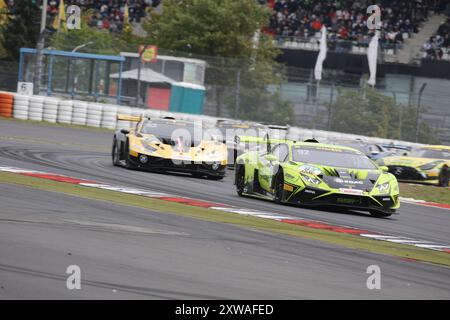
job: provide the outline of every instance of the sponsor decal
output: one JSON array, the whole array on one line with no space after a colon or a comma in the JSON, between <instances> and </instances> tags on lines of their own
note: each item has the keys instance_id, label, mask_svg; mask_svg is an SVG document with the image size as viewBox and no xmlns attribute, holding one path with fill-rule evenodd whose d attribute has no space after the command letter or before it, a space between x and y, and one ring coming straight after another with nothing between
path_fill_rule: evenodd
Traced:
<instances>
[{"instance_id":1,"label":"sponsor decal","mask_svg":"<svg viewBox=\"0 0 450 320\"><path fill-rule=\"evenodd\" d=\"M340 188L339 191L339 193L343 194L352 195L363 195L363 191L362 190L347 188Z\"/></svg>"},{"instance_id":2,"label":"sponsor decal","mask_svg":"<svg viewBox=\"0 0 450 320\"><path fill-rule=\"evenodd\" d=\"M337 198L337 203L344 204L355 204L361 202L357 199L345 198Z\"/></svg>"}]
</instances>

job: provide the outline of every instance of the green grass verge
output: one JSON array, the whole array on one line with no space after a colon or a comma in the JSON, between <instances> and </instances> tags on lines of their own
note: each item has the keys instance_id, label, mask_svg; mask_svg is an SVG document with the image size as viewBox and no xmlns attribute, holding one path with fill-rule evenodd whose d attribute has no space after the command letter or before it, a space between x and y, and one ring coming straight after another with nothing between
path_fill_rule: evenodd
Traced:
<instances>
[{"instance_id":1,"label":"green grass verge","mask_svg":"<svg viewBox=\"0 0 450 320\"><path fill-rule=\"evenodd\" d=\"M411 198L444 204L450 204L450 188L446 188L430 185L413 184L405 183L400 183L400 194L402 197Z\"/></svg>"},{"instance_id":2,"label":"green grass verge","mask_svg":"<svg viewBox=\"0 0 450 320\"><path fill-rule=\"evenodd\" d=\"M191 218L220 223L224 223L236 226L260 230L273 233L298 237L365 251L422 261L441 265L450 266L450 255L446 253L422 249L420 248L364 238L357 236L304 227L250 216L245 216L208 209L190 206L166 201L112 191L98 189L26 176L10 173L0 172L0 183L13 184L54 192L62 193L73 196L110 202L122 205L126 205L144 208L163 213L174 214Z\"/></svg>"}]
</instances>

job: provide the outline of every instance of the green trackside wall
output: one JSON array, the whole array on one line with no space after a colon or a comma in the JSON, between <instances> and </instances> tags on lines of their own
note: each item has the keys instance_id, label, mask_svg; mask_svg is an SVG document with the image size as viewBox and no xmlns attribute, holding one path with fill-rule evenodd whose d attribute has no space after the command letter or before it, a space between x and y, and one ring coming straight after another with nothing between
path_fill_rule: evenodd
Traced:
<instances>
[{"instance_id":1,"label":"green trackside wall","mask_svg":"<svg viewBox=\"0 0 450 320\"><path fill-rule=\"evenodd\" d=\"M204 90L195 89L176 86L172 86L171 92L170 103L170 111L176 112L180 112L194 114L203 114L203 108L205 92Z\"/></svg>"}]
</instances>

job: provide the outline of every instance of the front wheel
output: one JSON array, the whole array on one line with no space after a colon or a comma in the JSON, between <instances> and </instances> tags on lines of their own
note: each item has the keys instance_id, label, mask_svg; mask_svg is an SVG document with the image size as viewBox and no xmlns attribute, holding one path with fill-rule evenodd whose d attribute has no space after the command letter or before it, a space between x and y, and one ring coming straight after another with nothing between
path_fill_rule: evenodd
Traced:
<instances>
[{"instance_id":1,"label":"front wheel","mask_svg":"<svg viewBox=\"0 0 450 320\"><path fill-rule=\"evenodd\" d=\"M236 186L236 190L238 195L241 196L243 195L245 186L245 168L243 165L239 165L236 169L236 176L235 180Z\"/></svg>"},{"instance_id":2,"label":"front wheel","mask_svg":"<svg viewBox=\"0 0 450 320\"><path fill-rule=\"evenodd\" d=\"M277 174L275 178L275 186L274 184L275 194L274 200L276 203L280 203L283 201L284 191L284 175L282 170L280 170Z\"/></svg>"},{"instance_id":3,"label":"front wheel","mask_svg":"<svg viewBox=\"0 0 450 320\"><path fill-rule=\"evenodd\" d=\"M443 167L440 172L439 177L439 186L444 187L448 187L449 185L450 175L450 171L448 167Z\"/></svg>"},{"instance_id":4,"label":"front wheel","mask_svg":"<svg viewBox=\"0 0 450 320\"><path fill-rule=\"evenodd\" d=\"M124 159L125 157L125 167L128 169L134 169L135 167L132 163L129 156L129 140L127 140L125 146Z\"/></svg>"},{"instance_id":5,"label":"front wheel","mask_svg":"<svg viewBox=\"0 0 450 320\"><path fill-rule=\"evenodd\" d=\"M113 140L112 151L112 162L114 166L119 166L120 164L119 155L118 144L116 139L115 136Z\"/></svg>"}]
</instances>

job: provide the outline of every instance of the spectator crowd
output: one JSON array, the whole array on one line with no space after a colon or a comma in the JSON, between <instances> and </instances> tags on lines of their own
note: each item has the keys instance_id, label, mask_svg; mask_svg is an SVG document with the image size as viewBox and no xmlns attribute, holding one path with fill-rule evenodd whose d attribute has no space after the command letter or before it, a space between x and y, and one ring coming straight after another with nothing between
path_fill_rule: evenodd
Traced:
<instances>
[{"instance_id":1,"label":"spectator crowd","mask_svg":"<svg viewBox=\"0 0 450 320\"><path fill-rule=\"evenodd\" d=\"M130 24L134 22L139 23L147 14L149 8L158 6L162 0L64 0L64 4L66 8L70 5L76 5L80 7L84 15L88 14L88 22L89 26L104 30L108 30L112 32L119 32L123 29L125 10L125 4L128 4L128 15ZM47 14L48 14L49 21L53 21L59 12L59 6L60 0L48 0ZM14 6L15 2L24 0L7 0L5 1L11 12L14 12Z\"/></svg>"},{"instance_id":2,"label":"spectator crowd","mask_svg":"<svg viewBox=\"0 0 450 320\"><path fill-rule=\"evenodd\" d=\"M125 10L125 5L127 2L128 8L128 18L130 23L134 22L139 23L147 14L147 8L159 5L160 0L78 0L65 0L65 6L74 4L79 6L83 12L89 12L88 25L99 29L108 30L112 32L118 32L123 31ZM49 4L52 14L57 14L58 12L59 0L50 0Z\"/></svg>"},{"instance_id":3,"label":"spectator crowd","mask_svg":"<svg viewBox=\"0 0 450 320\"><path fill-rule=\"evenodd\" d=\"M280 37L291 37L295 40L302 41L307 40L319 32L324 24L327 28L329 40L346 40L356 42L361 45L368 45L371 36L366 24L368 18L367 9L372 3L380 6L382 23L381 34L381 41L385 44L402 44L404 39L419 31L420 25L427 19L428 11L435 6L436 1L432 0L380 0L376 1L358 0L273 0L268 2L273 8L273 12L266 32Z\"/></svg>"},{"instance_id":4,"label":"spectator crowd","mask_svg":"<svg viewBox=\"0 0 450 320\"><path fill-rule=\"evenodd\" d=\"M437 8L436 12L444 15L446 18L439 27L435 35L432 36L428 41L423 44L423 49L426 53L426 57L432 59L443 59L444 51L450 53L450 0L440 1L440 4Z\"/></svg>"}]
</instances>

